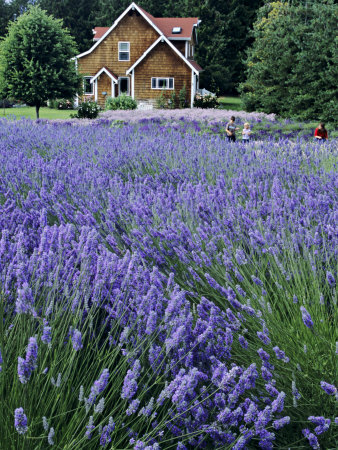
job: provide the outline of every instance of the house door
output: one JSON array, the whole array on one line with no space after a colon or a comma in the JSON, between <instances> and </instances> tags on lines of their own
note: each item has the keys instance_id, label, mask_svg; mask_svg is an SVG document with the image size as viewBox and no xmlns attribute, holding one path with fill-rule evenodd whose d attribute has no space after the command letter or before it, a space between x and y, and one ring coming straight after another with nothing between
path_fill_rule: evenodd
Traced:
<instances>
[{"instance_id":1,"label":"house door","mask_svg":"<svg viewBox=\"0 0 338 450\"><path fill-rule=\"evenodd\" d=\"M118 80L119 95L123 94L130 95L130 81L129 77L120 77Z\"/></svg>"}]
</instances>

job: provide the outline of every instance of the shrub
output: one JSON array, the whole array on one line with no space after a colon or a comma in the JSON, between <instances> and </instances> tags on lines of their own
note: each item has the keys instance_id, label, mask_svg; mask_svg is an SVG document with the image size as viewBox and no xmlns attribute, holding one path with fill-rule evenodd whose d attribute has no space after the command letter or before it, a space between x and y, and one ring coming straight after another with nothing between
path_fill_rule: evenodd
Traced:
<instances>
[{"instance_id":1,"label":"shrub","mask_svg":"<svg viewBox=\"0 0 338 450\"><path fill-rule=\"evenodd\" d=\"M194 107L199 108L217 108L219 107L219 103L217 97L210 94L202 96L197 94L196 95L194 101Z\"/></svg>"},{"instance_id":2,"label":"shrub","mask_svg":"<svg viewBox=\"0 0 338 450\"><path fill-rule=\"evenodd\" d=\"M91 101L86 101L82 102L78 108L77 113L75 114L71 114L72 119L73 118L84 118L93 119L97 117L101 109L97 102L93 101L89 100Z\"/></svg>"},{"instance_id":3,"label":"shrub","mask_svg":"<svg viewBox=\"0 0 338 450\"><path fill-rule=\"evenodd\" d=\"M48 101L48 107L52 109L65 110L70 110L74 109L74 106L72 101L67 99L53 99Z\"/></svg>"},{"instance_id":4,"label":"shrub","mask_svg":"<svg viewBox=\"0 0 338 450\"><path fill-rule=\"evenodd\" d=\"M176 91L174 90L172 91L171 92L170 97L168 101L168 108L171 109L175 109L176 107L177 99L176 95Z\"/></svg>"},{"instance_id":5,"label":"shrub","mask_svg":"<svg viewBox=\"0 0 338 450\"><path fill-rule=\"evenodd\" d=\"M185 83L184 83L183 87L179 92L179 108L186 108L187 106L187 99L186 101L187 92Z\"/></svg>"},{"instance_id":6,"label":"shrub","mask_svg":"<svg viewBox=\"0 0 338 450\"><path fill-rule=\"evenodd\" d=\"M133 110L137 108L137 102L131 97L124 94L121 95L115 98L109 97L106 99L105 108L108 110Z\"/></svg>"},{"instance_id":7,"label":"shrub","mask_svg":"<svg viewBox=\"0 0 338 450\"><path fill-rule=\"evenodd\" d=\"M156 99L156 107L159 109L166 109L168 105L168 103L165 92L166 91L162 90L160 95L161 96Z\"/></svg>"}]
</instances>

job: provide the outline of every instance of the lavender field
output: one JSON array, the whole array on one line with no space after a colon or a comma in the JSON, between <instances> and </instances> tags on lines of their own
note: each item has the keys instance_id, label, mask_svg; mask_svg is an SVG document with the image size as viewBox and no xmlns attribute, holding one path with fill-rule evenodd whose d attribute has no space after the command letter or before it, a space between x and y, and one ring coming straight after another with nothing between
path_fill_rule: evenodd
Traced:
<instances>
[{"instance_id":1,"label":"lavender field","mask_svg":"<svg viewBox=\"0 0 338 450\"><path fill-rule=\"evenodd\" d=\"M228 142L211 127L205 133L198 122L149 120L111 123L107 118L90 125L0 120L0 449L49 449L159 449L335 449L337 440L337 302L338 210L337 139L321 145L305 139L261 139L247 145Z\"/></svg>"}]
</instances>

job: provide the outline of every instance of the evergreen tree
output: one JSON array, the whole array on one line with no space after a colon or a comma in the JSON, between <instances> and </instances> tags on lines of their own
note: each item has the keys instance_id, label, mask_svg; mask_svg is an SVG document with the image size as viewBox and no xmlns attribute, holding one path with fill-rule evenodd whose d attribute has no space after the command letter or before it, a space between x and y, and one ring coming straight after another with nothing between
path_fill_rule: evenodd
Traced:
<instances>
[{"instance_id":1,"label":"evergreen tree","mask_svg":"<svg viewBox=\"0 0 338 450\"><path fill-rule=\"evenodd\" d=\"M55 19L48 15L38 7L30 7L27 12L23 14L14 22L10 23L8 35L0 44L0 86L2 93L14 98L23 100L27 103L36 107L36 113L38 119L40 106L44 104L47 99L70 98L80 89L81 78L77 75L74 62L70 59L76 54L76 50L74 41L67 31L62 28L62 21Z\"/></svg>"},{"instance_id":2,"label":"evergreen tree","mask_svg":"<svg viewBox=\"0 0 338 450\"><path fill-rule=\"evenodd\" d=\"M69 32L75 39L80 52L88 50L93 43L93 35L92 30L94 26L101 26L97 22L96 12L98 5L98 0L37 0L40 7L56 18L63 20L64 27L68 28Z\"/></svg>"},{"instance_id":3,"label":"evergreen tree","mask_svg":"<svg viewBox=\"0 0 338 450\"><path fill-rule=\"evenodd\" d=\"M304 119L311 119L320 118L324 120L337 120L337 50L336 21L337 7L333 0L322 1L302 1L288 2L280 1L265 5L259 12L258 19L254 27L254 43L248 54L247 62L247 81L241 85L242 98L247 109L252 110L262 110L268 113L277 113L283 116L292 116Z\"/></svg>"}]
</instances>

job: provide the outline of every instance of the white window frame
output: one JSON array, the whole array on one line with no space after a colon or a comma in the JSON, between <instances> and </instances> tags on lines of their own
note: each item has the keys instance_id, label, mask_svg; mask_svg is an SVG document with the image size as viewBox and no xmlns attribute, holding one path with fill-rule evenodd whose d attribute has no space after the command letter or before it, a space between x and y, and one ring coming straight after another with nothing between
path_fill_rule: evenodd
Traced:
<instances>
[{"instance_id":1,"label":"white window frame","mask_svg":"<svg viewBox=\"0 0 338 450\"><path fill-rule=\"evenodd\" d=\"M152 77L151 80L151 89L156 90L174 90L174 81L174 77ZM164 88L165 87L159 87L159 80L166 80L167 84L168 87ZM154 78L156 81L156 87L153 87L153 82ZM169 87L169 80L172 80L172 85L173 87Z\"/></svg>"},{"instance_id":2,"label":"white window frame","mask_svg":"<svg viewBox=\"0 0 338 450\"><path fill-rule=\"evenodd\" d=\"M93 83L90 83L90 80L93 78L90 76L86 76L84 77L83 78L83 91L84 95L94 95L94 88ZM92 92L89 92L91 93L85 91L86 84L85 81L87 78L89 81L90 87L91 85Z\"/></svg>"},{"instance_id":3,"label":"white window frame","mask_svg":"<svg viewBox=\"0 0 338 450\"><path fill-rule=\"evenodd\" d=\"M121 42L118 42L118 61L125 62L130 61L130 42L123 41L119 41ZM128 50L120 50L120 44L128 44ZM128 53L128 59L120 59L120 53Z\"/></svg>"},{"instance_id":4,"label":"white window frame","mask_svg":"<svg viewBox=\"0 0 338 450\"><path fill-rule=\"evenodd\" d=\"M125 79L128 80L128 89L126 93L127 96L130 96L130 77L126 76L128 77L119 77L118 80L118 95L119 95L123 94L120 92L121 88L121 80Z\"/></svg>"}]
</instances>

